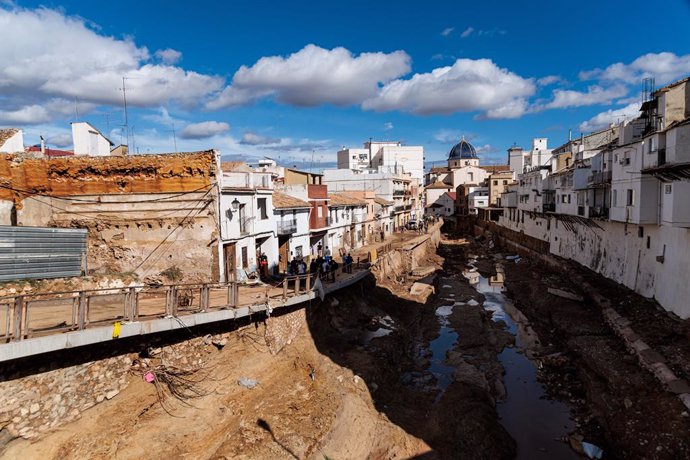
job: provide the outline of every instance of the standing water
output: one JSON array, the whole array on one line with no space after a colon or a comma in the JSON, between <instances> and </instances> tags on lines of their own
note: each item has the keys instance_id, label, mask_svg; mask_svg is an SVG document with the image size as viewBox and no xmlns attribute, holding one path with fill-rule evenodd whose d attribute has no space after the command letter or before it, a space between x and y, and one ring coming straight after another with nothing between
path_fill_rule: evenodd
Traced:
<instances>
[{"instance_id":1,"label":"standing water","mask_svg":"<svg viewBox=\"0 0 690 460\"><path fill-rule=\"evenodd\" d=\"M518 447L517 459L575 459L579 458L567 445L558 440L575 428L570 416L568 407L561 402L548 399L544 388L537 380L537 370L535 364L527 357L527 353L538 341L522 314L503 293L503 271L501 266L497 264L497 275L488 279L478 274L474 268L465 274L478 292L485 296L484 309L491 312L493 321L502 321L506 324L508 332L515 336L515 348L505 348L498 356L505 370L504 383L506 390L506 399L496 405L502 424L515 440Z\"/></svg>"}]
</instances>

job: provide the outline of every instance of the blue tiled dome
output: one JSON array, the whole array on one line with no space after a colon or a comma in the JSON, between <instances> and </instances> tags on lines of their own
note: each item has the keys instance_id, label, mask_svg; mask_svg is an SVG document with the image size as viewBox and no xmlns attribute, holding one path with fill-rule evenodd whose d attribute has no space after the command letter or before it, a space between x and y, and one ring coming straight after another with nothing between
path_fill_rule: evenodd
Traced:
<instances>
[{"instance_id":1,"label":"blue tiled dome","mask_svg":"<svg viewBox=\"0 0 690 460\"><path fill-rule=\"evenodd\" d=\"M463 136L459 143L454 146L450 151L448 159L450 160L457 159L478 159L475 148L471 144L465 140Z\"/></svg>"}]
</instances>

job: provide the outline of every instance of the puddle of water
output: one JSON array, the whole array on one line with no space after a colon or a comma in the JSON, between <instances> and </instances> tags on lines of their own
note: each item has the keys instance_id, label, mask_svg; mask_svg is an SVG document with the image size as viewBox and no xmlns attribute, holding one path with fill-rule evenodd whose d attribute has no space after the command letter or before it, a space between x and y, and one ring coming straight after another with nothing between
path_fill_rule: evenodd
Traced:
<instances>
[{"instance_id":1,"label":"puddle of water","mask_svg":"<svg viewBox=\"0 0 690 460\"><path fill-rule=\"evenodd\" d=\"M389 336L388 335L390 334L396 329L394 320L388 315L386 315L381 317L377 317L377 321L380 326L379 328L373 331L365 330L361 338L362 342L367 347L374 338Z\"/></svg>"},{"instance_id":2,"label":"puddle of water","mask_svg":"<svg viewBox=\"0 0 690 460\"><path fill-rule=\"evenodd\" d=\"M525 318L503 294L503 275L488 279L481 276L474 288L485 296L484 308L492 313L493 321L503 321L508 331L516 337L516 348L506 348L497 356L505 370L504 383L507 396L497 407L502 424L516 441L518 448L517 459L579 459L568 445L557 440L575 428L567 406L563 403L548 399L544 388L537 380L537 371L535 366L526 355L531 347L538 343L538 339Z\"/></svg>"},{"instance_id":3,"label":"puddle of water","mask_svg":"<svg viewBox=\"0 0 690 460\"><path fill-rule=\"evenodd\" d=\"M437 378L437 386L440 391L436 399L439 400L443 393L448 387L452 381L452 376L455 369L451 366L445 365L446 356L446 352L453 348L459 336L442 315L439 319L442 325L437 338L431 341L429 345L432 355L429 359L430 363L428 370Z\"/></svg>"}]
</instances>

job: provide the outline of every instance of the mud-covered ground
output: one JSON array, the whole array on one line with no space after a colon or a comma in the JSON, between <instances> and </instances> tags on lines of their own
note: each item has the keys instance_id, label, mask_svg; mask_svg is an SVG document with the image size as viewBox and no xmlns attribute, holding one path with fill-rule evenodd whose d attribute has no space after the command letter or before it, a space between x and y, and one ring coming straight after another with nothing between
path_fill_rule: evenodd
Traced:
<instances>
[{"instance_id":1,"label":"mud-covered ground","mask_svg":"<svg viewBox=\"0 0 690 460\"><path fill-rule=\"evenodd\" d=\"M438 267L435 283L437 293L424 303L418 303L405 294L415 278L402 283L374 283L371 279L360 291L338 296L337 304L313 315L311 321L318 348L336 362L363 377L372 392L376 407L394 423L412 435L422 439L434 450L433 458L514 458L515 443L500 423L495 410L496 397L501 391L502 368L497 359L497 355L510 338L500 324L493 323L481 306L482 296L475 291L461 274L464 267L463 248L442 245L438 252L442 257L428 262ZM432 353L428 348L430 342L438 337L440 326L436 311L440 307L474 298L476 302L453 310L448 319L452 328L460 332L456 341L440 364L450 368L448 382L439 382L431 367ZM367 343L362 334L363 329L378 330L381 325L393 322L393 333L373 339Z\"/></svg>"},{"instance_id":2,"label":"mud-covered ground","mask_svg":"<svg viewBox=\"0 0 690 460\"><path fill-rule=\"evenodd\" d=\"M541 366L540 377L551 395L569 403L579 428L570 437L581 437L603 448L606 458L640 458L673 459L690 458L690 419L687 409L675 395L665 390L649 372L641 368L636 358L629 354L621 341L606 325L599 309L568 276L523 257L518 263L506 263L506 287L516 306L528 319L541 340L542 348L537 358ZM633 330L663 356L678 377L687 377L690 366L690 347L689 322L680 320L665 312L655 303L584 268L564 261L565 273L576 271L584 275L588 282L610 300L617 311L631 320ZM583 301L568 300L548 293L547 288L563 289L583 296ZM498 248L489 250L486 241L473 241L472 250L482 254L494 256L502 251ZM486 272L492 270L489 263L480 267Z\"/></svg>"}]
</instances>

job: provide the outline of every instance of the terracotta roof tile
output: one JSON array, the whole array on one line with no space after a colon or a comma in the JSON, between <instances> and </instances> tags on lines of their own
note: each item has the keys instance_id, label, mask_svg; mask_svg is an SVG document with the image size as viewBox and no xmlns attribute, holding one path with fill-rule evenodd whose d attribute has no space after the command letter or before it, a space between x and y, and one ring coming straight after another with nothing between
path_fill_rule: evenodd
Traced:
<instances>
[{"instance_id":1,"label":"terracotta roof tile","mask_svg":"<svg viewBox=\"0 0 690 460\"><path fill-rule=\"evenodd\" d=\"M274 191L273 194L273 204L274 208L279 209L309 208L310 204L307 202L298 198L280 192Z\"/></svg>"},{"instance_id":2,"label":"terracotta roof tile","mask_svg":"<svg viewBox=\"0 0 690 460\"><path fill-rule=\"evenodd\" d=\"M443 182L438 181L424 188L429 189L452 189L452 185L447 184Z\"/></svg>"},{"instance_id":3,"label":"terracotta roof tile","mask_svg":"<svg viewBox=\"0 0 690 460\"><path fill-rule=\"evenodd\" d=\"M328 197L330 198L329 206L365 206L367 201L341 193L329 193Z\"/></svg>"},{"instance_id":4,"label":"terracotta roof tile","mask_svg":"<svg viewBox=\"0 0 690 460\"><path fill-rule=\"evenodd\" d=\"M375 203L376 203L382 206L391 206L395 203L392 201L387 200L382 197L377 195L374 199Z\"/></svg>"}]
</instances>

